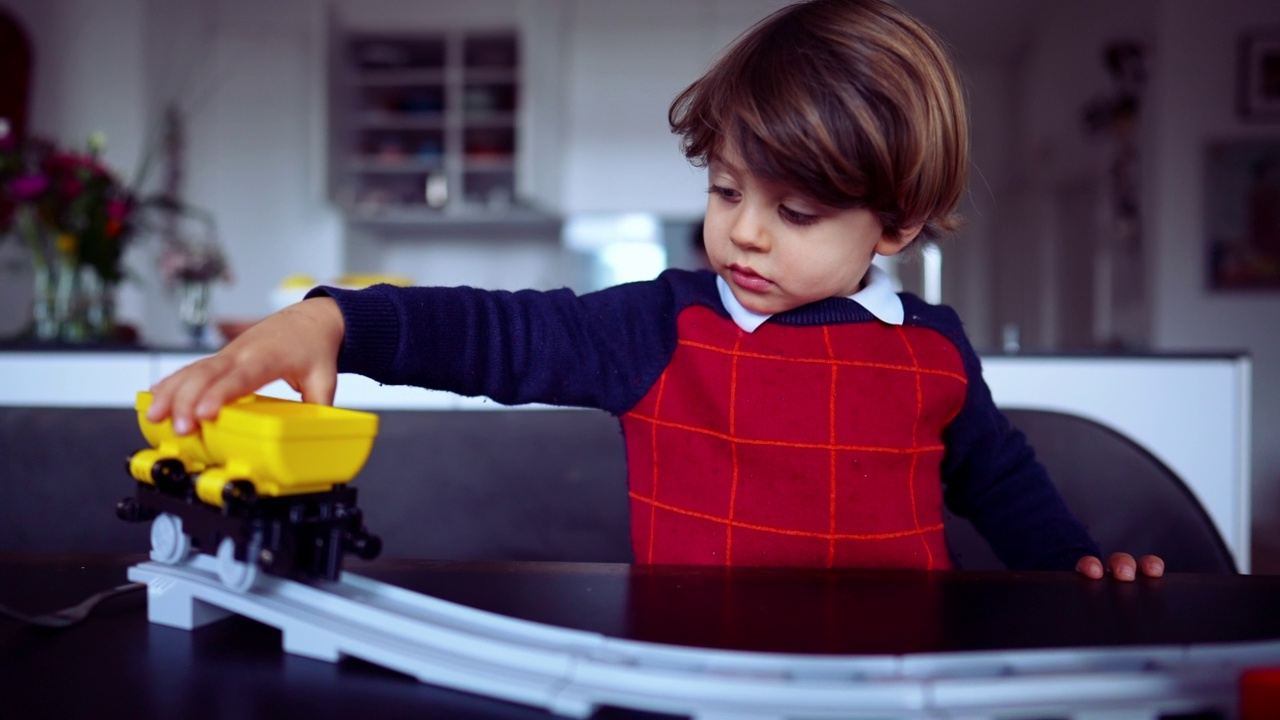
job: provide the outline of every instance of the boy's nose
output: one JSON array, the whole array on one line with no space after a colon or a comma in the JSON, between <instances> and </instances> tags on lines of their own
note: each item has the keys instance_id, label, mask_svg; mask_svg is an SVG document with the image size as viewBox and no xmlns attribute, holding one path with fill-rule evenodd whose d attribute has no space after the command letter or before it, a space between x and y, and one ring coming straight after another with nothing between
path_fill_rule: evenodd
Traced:
<instances>
[{"instance_id":1,"label":"boy's nose","mask_svg":"<svg viewBox=\"0 0 1280 720\"><path fill-rule=\"evenodd\" d=\"M769 247L768 233L760 221L758 210L748 205L744 204L740 209L730 230L730 238L733 243L740 248L761 251L766 251Z\"/></svg>"}]
</instances>

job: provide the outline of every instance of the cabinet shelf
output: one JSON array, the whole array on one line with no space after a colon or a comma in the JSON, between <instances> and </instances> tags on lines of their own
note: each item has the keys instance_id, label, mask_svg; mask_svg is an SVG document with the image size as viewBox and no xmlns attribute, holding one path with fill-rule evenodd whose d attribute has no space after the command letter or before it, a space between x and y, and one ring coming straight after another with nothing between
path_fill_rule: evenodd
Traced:
<instances>
[{"instance_id":1,"label":"cabinet shelf","mask_svg":"<svg viewBox=\"0 0 1280 720\"><path fill-rule=\"evenodd\" d=\"M464 167L465 172L492 173L513 172L515 165L514 160L497 158L491 159L466 159Z\"/></svg>"},{"instance_id":2,"label":"cabinet shelf","mask_svg":"<svg viewBox=\"0 0 1280 720\"><path fill-rule=\"evenodd\" d=\"M483 226L493 228L518 228L524 231L558 228L562 221L559 217L534 208L514 206L503 209L496 209L480 206L460 206L447 210L437 210L425 207L400 206L396 207L354 209L348 213L348 220L356 225L385 230L409 229L419 226L446 227L453 226Z\"/></svg>"},{"instance_id":3,"label":"cabinet shelf","mask_svg":"<svg viewBox=\"0 0 1280 720\"><path fill-rule=\"evenodd\" d=\"M361 129L386 130L438 129L445 127L446 123L444 115L438 112L429 112L413 113L365 112L356 118L355 124Z\"/></svg>"},{"instance_id":4,"label":"cabinet shelf","mask_svg":"<svg viewBox=\"0 0 1280 720\"><path fill-rule=\"evenodd\" d=\"M371 87L375 88L420 85L444 85L447 80L447 74L443 69L437 70L385 70L353 71L349 83L357 87Z\"/></svg>"},{"instance_id":5,"label":"cabinet shelf","mask_svg":"<svg viewBox=\"0 0 1280 720\"><path fill-rule=\"evenodd\" d=\"M363 158L355 158L348 161L347 167L351 172L366 174L377 174L381 173L390 174L420 173L436 171L443 168L443 160L416 159L410 158L402 160L390 160Z\"/></svg>"},{"instance_id":6,"label":"cabinet shelf","mask_svg":"<svg viewBox=\"0 0 1280 720\"><path fill-rule=\"evenodd\" d=\"M465 82L470 83L509 84L518 84L519 76L515 69L507 68L466 68L464 72Z\"/></svg>"},{"instance_id":7,"label":"cabinet shelf","mask_svg":"<svg viewBox=\"0 0 1280 720\"><path fill-rule=\"evenodd\" d=\"M352 219L385 221L390 216L403 223L477 220L491 213L507 213L517 202L520 72L518 35L510 32L456 30L416 35L351 35L339 42L341 55L335 77L337 98L334 146L333 196Z\"/></svg>"},{"instance_id":8,"label":"cabinet shelf","mask_svg":"<svg viewBox=\"0 0 1280 720\"><path fill-rule=\"evenodd\" d=\"M466 114L466 126L470 128L510 128L514 129L517 125L517 119L514 113L502 113L480 112L471 111Z\"/></svg>"}]
</instances>

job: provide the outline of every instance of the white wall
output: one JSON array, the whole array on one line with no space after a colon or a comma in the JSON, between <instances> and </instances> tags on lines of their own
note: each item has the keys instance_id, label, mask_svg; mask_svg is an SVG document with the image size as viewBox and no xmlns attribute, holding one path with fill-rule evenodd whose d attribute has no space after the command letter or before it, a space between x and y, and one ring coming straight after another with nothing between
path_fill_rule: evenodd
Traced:
<instances>
[{"instance_id":1,"label":"white wall","mask_svg":"<svg viewBox=\"0 0 1280 720\"><path fill-rule=\"evenodd\" d=\"M706 172L690 166L679 149L679 139L669 132L668 108L677 94L702 74L722 48L758 20L785 4L785 0L645 0L570 0L566 33L564 169L561 209L567 213L613 212L639 210L679 219L700 220L706 206Z\"/></svg>"},{"instance_id":2,"label":"white wall","mask_svg":"<svg viewBox=\"0 0 1280 720\"><path fill-rule=\"evenodd\" d=\"M1179 352L1247 351L1253 358L1253 518L1257 572L1280 571L1280 293L1213 294L1206 289L1202 154L1209 140L1280 136L1280 124L1248 125L1235 116L1236 58L1238 36L1246 30L1280 26L1280 5L1266 0L1213 3L1202 0L1116 3L1091 0L1083 2L1042 4L1033 42L1015 74L1012 145L1016 148L1005 196L1012 211L1001 215L997 254L996 323L1017 322L1023 327L1024 343L1034 348L1054 348L1071 323L1070 284L1092 281L1063 262L1072 253L1092 252L1098 239L1063 232L1064 227L1090 225L1059 212L1074 188L1091 187L1105 198L1106 145L1083 134L1080 115L1085 105L1111 88L1102 63L1102 47L1113 39L1135 38L1147 44L1149 73L1141 122L1144 241L1140 311L1129 314L1127 331L1149 350ZM1106 233L1105 224L1096 223L1097 234Z\"/></svg>"},{"instance_id":3,"label":"white wall","mask_svg":"<svg viewBox=\"0 0 1280 720\"><path fill-rule=\"evenodd\" d=\"M230 254L235 283L216 294L217 315L251 318L263 315L269 295L283 277L296 273L329 279L340 272L341 220L327 203L325 150L327 146L325 28L321 5L305 0L284 0L267 4L243 0L197 0L192 9L203 19L199 28L184 24L186 12L157 17L153 33L158 40L172 34L199 48L189 76L176 78L181 89L196 88L195 97L180 96L188 107L186 199L209 208L218 219L221 237ZM156 327L161 319L153 314L146 327Z\"/></svg>"},{"instance_id":4,"label":"white wall","mask_svg":"<svg viewBox=\"0 0 1280 720\"><path fill-rule=\"evenodd\" d=\"M1187 0L1163 0L1158 31L1158 67L1153 79L1152 113L1158 118L1151 146L1155 162L1150 178L1153 207L1150 236L1152 244L1149 269L1153 282L1153 347L1165 350L1206 349L1246 349L1254 358L1254 518L1259 571L1280 572L1280 292L1213 294L1206 289L1205 268L1203 153L1207 141L1280 136L1280 123L1246 124L1235 115L1236 53L1240 34L1246 30L1280 27L1280 4L1267 0L1236 0L1227 4Z\"/></svg>"},{"instance_id":5,"label":"white wall","mask_svg":"<svg viewBox=\"0 0 1280 720\"><path fill-rule=\"evenodd\" d=\"M566 132L569 140L565 147L564 208L569 213L624 211L643 203L649 210L677 216L699 217L705 205L705 174L688 165L679 151L677 140L667 129L667 106L677 93L695 79L710 59L711 4L666 0L641 3L595 2L588 0L573 3L568 45ZM656 176L672 182L654 182Z\"/></svg>"},{"instance_id":6,"label":"white wall","mask_svg":"<svg viewBox=\"0 0 1280 720\"><path fill-rule=\"evenodd\" d=\"M1102 216L1107 198L1107 167L1112 147L1105 138L1086 135L1083 117L1087 104L1112 92L1112 83L1103 64L1103 48L1114 39L1134 39L1150 44L1155 4L1148 1L1114 3L1103 0L1085 0L1071 3L1038 3L1030 39L1006 66L1013 81L1007 111L1011 120L1007 137L1006 184L996 189L994 326L1012 324L1020 328L1023 349L1042 350L1079 346L1093 340L1093 263L1106 248L1108 230ZM1141 324L1128 330L1131 345L1142 348L1150 333ZM1149 156L1140 132L1140 151Z\"/></svg>"}]
</instances>

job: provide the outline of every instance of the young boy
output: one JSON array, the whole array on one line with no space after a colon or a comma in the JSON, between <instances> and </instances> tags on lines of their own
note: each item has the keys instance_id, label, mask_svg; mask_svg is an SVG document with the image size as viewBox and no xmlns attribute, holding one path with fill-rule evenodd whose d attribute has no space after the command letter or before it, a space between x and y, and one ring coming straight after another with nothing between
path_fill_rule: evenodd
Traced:
<instances>
[{"instance_id":1,"label":"young boy","mask_svg":"<svg viewBox=\"0 0 1280 720\"><path fill-rule=\"evenodd\" d=\"M190 432L227 402L282 377L309 402L332 403L337 372L357 372L386 384L412 384L501 401L601 408L621 419L628 457L633 545L639 563L949 568L942 521L943 504L972 521L1009 568L1074 569L1093 578L1105 574L1099 549L1066 507L1021 434L996 409L955 312L894 292L871 258L900 252L916 238L950 231L967 172L968 134L960 85L941 43L918 22L882 0L815 0L784 8L753 27L671 105L669 119L689 159L709 172L704 238L711 271L668 270L656 279L577 296L569 291L490 292L469 288L318 288L304 301L265 320L213 355L157 384L149 419L172 417L178 433ZM1118 579L1162 575L1163 561L1115 553L1107 566Z\"/></svg>"}]
</instances>

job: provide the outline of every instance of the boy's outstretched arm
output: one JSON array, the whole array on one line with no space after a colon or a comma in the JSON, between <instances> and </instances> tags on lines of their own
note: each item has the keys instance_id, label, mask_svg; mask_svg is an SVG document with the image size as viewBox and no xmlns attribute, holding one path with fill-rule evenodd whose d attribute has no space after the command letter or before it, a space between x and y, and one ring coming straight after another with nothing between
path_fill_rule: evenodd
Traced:
<instances>
[{"instance_id":1,"label":"boy's outstretched arm","mask_svg":"<svg viewBox=\"0 0 1280 720\"><path fill-rule=\"evenodd\" d=\"M1093 556L1085 556L1076 563L1076 571L1090 578L1099 579L1104 576L1105 570L1109 570L1114 578L1123 581L1131 581L1135 579L1138 572L1147 577L1162 577L1164 570L1164 562L1160 557L1153 555L1145 555L1137 560L1129 553L1117 552L1111 554L1105 569L1100 558Z\"/></svg>"},{"instance_id":2,"label":"boy's outstretched arm","mask_svg":"<svg viewBox=\"0 0 1280 720\"><path fill-rule=\"evenodd\" d=\"M175 432L182 436L192 432L199 421L216 418L222 406L252 392L277 379L282 379L302 395L304 402L332 404L336 387L337 362L345 331L344 319L335 301L327 296L305 300L275 313L250 328L215 354L191 364L163 379L152 388L153 399L146 418L154 423L172 417Z\"/></svg>"}]
</instances>

